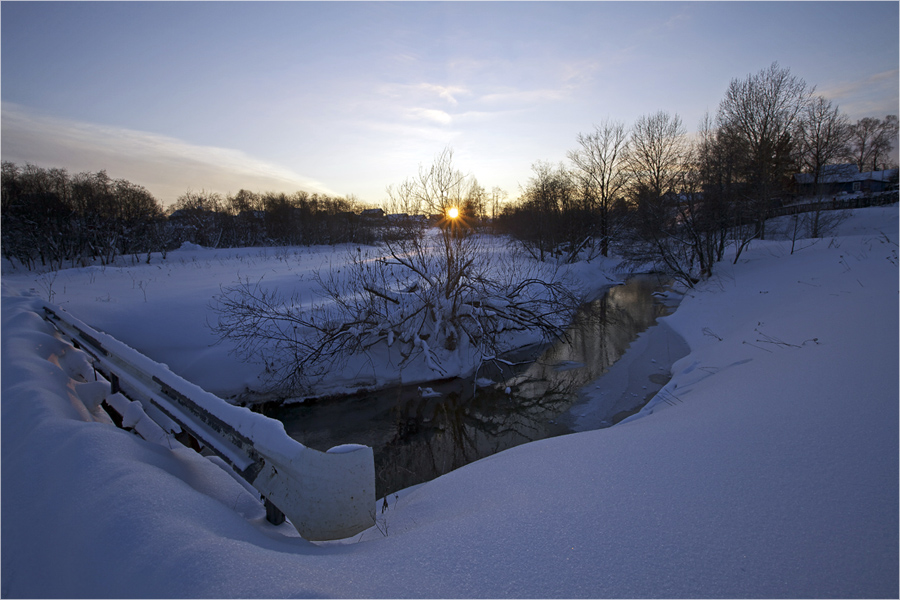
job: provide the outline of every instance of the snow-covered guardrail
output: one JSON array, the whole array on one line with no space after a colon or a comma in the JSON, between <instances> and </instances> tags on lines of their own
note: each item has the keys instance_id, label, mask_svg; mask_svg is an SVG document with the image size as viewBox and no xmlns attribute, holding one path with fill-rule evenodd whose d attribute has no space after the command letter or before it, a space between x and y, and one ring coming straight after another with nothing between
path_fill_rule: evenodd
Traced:
<instances>
[{"instance_id":1,"label":"snow-covered guardrail","mask_svg":"<svg viewBox=\"0 0 900 600\"><path fill-rule=\"evenodd\" d=\"M372 526L375 501L375 480L373 450L369 446L345 445L323 452L306 447L287 436L281 423L243 408L234 406L175 375L164 365L157 363L108 335L95 330L58 308L44 305L45 318L60 332L93 358L94 367L111 382L113 396L119 393L140 404L144 412L166 432L174 434L185 432L224 460L259 492L266 501L268 519L277 524L286 516L302 536L310 541L347 538Z\"/></svg>"}]
</instances>

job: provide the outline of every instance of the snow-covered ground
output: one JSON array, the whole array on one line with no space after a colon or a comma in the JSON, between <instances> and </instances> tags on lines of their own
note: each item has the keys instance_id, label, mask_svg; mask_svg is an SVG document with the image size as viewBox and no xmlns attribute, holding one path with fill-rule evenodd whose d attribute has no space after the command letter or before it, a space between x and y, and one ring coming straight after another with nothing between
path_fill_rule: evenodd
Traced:
<instances>
[{"instance_id":1,"label":"snow-covered ground","mask_svg":"<svg viewBox=\"0 0 900 600\"><path fill-rule=\"evenodd\" d=\"M2 595L6 597L639 597L898 597L898 207L855 210L833 238L802 243L792 256L789 242L756 242L735 266L720 264L716 276L688 295L666 324L685 338L692 352L673 366L673 378L643 412L614 427L529 443L477 462L394 497L374 528L341 543L311 543L300 538L289 524L271 526L254 496L215 463L186 449L149 443L123 430L91 420L83 405L94 392L77 378L91 373L82 356L57 340L34 310L42 295L217 394L254 383L254 368L238 365L205 329L208 299L234 267L224 254L231 251L272 271L271 279L292 277L254 251L185 250L151 266L80 270L43 276L4 272L2 282ZM289 264L327 260L327 254L312 252L283 263Z\"/></svg>"},{"instance_id":2,"label":"snow-covered ground","mask_svg":"<svg viewBox=\"0 0 900 600\"><path fill-rule=\"evenodd\" d=\"M268 383L261 376L265 365L245 362L233 352L234 342L218 339L209 326L219 318L213 309L224 289L246 280L277 293L286 300L296 296L305 306L322 301L315 279L316 272L343 268L359 248L350 244L336 246L212 249L189 245L170 253L165 260L154 254L150 264L121 257L117 266L77 268L48 273L14 272L4 260L3 283L8 288L31 293L59 306L91 326L105 332L156 361L166 364L174 373L223 398L231 398L248 390L255 392L265 389ZM339 393L365 387L383 387L395 379L410 382L428 381L439 377L420 359L410 362L397 374L376 361L367 360L350 361L341 373L331 372L327 379L317 382L315 394ZM588 293L617 281L610 274L619 261L612 259L597 259L572 267L571 279ZM512 253L503 239L489 237L485 246L497 258L509 258ZM364 255L379 256L377 248L362 246ZM537 335L521 339L522 344L539 341ZM518 257L519 262L534 260Z\"/></svg>"}]
</instances>

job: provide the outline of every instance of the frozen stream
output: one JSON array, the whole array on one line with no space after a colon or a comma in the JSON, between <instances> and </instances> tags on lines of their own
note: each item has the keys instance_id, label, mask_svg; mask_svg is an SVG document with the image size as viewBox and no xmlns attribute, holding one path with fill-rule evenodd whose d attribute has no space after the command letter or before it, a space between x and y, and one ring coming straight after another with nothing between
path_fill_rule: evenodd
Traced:
<instances>
[{"instance_id":1,"label":"frozen stream","mask_svg":"<svg viewBox=\"0 0 900 600\"><path fill-rule=\"evenodd\" d=\"M609 289L602 296L582 306L565 338L551 345L521 351L510 360L525 362L515 369L483 368L476 378L448 380L322 400L265 408L265 414L282 421L288 434L309 447L324 450L341 443L361 443L374 447L378 497L426 481L476 460L523 443L578 431L607 427L638 410L668 381L670 365L688 352L685 343L664 324L653 326L658 318L671 313L678 301L664 294L666 287L656 276L640 275Z\"/></svg>"}]
</instances>

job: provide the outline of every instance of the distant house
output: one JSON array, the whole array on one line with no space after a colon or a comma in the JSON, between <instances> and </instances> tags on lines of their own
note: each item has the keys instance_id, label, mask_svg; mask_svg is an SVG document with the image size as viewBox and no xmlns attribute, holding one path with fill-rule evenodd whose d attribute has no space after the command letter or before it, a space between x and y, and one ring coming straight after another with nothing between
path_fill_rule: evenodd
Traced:
<instances>
[{"instance_id":1,"label":"distant house","mask_svg":"<svg viewBox=\"0 0 900 600\"><path fill-rule=\"evenodd\" d=\"M799 195L804 196L827 195L861 192L866 193L876 193L884 191L897 184L898 169L860 173L856 165L849 164L828 165L824 167L818 183L818 190L814 189L814 175L807 173L799 173L794 175L794 181Z\"/></svg>"},{"instance_id":2,"label":"distant house","mask_svg":"<svg viewBox=\"0 0 900 600\"><path fill-rule=\"evenodd\" d=\"M366 220L382 220L385 216L385 211L381 208L374 208L363 210L360 214L361 217Z\"/></svg>"}]
</instances>

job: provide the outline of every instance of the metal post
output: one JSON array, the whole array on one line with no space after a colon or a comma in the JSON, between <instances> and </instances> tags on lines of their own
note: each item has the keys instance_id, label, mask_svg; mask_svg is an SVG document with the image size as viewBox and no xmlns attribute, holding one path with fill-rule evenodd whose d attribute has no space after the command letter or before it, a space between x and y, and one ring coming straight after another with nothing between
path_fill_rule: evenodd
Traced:
<instances>
[{"instance_id":1,"label":"metal post","mask_svg":"<svg viewBox=\"0 0 900 600\"><path fill-rule=\"evenodd\" d=\"M266 520L270 523L277 526L285 522L285 516L283 512L271 502L268 498L264 498L264 502L266 511Z\"/></svg>"}]
</instances>

